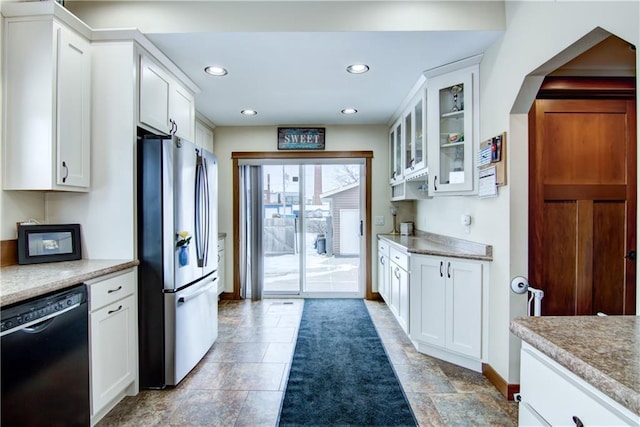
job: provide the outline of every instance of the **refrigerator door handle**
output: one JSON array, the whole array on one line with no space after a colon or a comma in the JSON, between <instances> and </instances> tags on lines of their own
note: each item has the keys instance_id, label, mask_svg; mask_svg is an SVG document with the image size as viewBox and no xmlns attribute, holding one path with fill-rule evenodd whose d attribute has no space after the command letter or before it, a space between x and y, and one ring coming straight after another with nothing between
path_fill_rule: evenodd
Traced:
<instances>
[{"instance_id":1,"label":"refrigerator door handle","mask_svg":"<svg viewBox=\"0 0 640 427\"><path fill-rule=\"evenodd\" d=\"M199 152L197 150L196 159L195 205L195 231L197 263L199 268L203 266L203 258L202 251L203 253L202 228L202 212L201 214L203 200L202 199L202 187L203 189L202 175L203 171L202 166L202 158Z\"/></svg>"},{"instance_id":2,"label":"refrigerator door handle","mask_svg":"<svg viewBox=\"0 0 640 427\"><path fill-rule=\"evenodd\" d=\"M203 171L203 181L204 211L204 242L203 265L205 267L208 263L209 246L210 236L210 197L209 180L208 173L207 160L204 156L202 159L203 165L202 167Z\"/></svg>"},{"instance_id":3,"label":"refrigerator door handle","mask_svg":"<svg viewBox=\"0 0 640 427\"><path fill-rule=\"evenodd\" d=\"M196 298L202 294L210 291L216 283L217 279L217 277L215 277L210 283L201 289L195 292L179 297L177 301L179 303L177 304L182 304Z\"/></svg>"}]
</instances>

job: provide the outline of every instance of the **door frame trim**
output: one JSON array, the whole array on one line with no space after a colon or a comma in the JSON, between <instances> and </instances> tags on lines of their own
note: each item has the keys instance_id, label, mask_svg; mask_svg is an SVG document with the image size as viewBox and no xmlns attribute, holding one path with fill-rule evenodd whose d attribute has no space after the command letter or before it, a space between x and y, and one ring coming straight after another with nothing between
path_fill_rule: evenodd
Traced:
<instances>
[{"instance_id":1,"label":"door frame trim","mask_svg":"<svg viewBox=\"0 0 640 427\"><path fill-rule=\"evenodd\" d=\"M331 151L309 152L235 152L231 153L233 176L233 244L233 292L230 299L240 299L240 266L238 262L240 255L240 249L237 243L240 238L240 195L239 160L282 160L303 159L307 160L316 159L364 159L365 165L365 197L363 221L364 241L364 271L365 299L370 300L377 298L372 291L372 252L371 248L372 240L372 227L371 220L372 202L371 198L372 192L372 167L373 151Z\"/></svg>"}]
</instances>

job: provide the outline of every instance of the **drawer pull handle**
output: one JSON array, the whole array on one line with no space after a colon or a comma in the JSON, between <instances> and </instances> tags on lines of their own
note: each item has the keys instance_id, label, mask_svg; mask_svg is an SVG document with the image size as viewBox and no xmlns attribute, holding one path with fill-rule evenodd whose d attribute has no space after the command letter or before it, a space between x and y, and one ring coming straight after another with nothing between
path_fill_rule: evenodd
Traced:
<instances>
[{"instance_id":1,"label":"drawer pull handle","mask_svg":"<svg viewBox=\"0 0 640 427\"><path fill-rule=\"evenodd\" d=\"M573 416L572 419L575 424L576 427L584 427L584 425L582 421L577 416Z\"/></svg>"},{"instance_id":2,"label":"drawer pull handle","mask_svg":"<svg viewBox=\"0 0 640 427\"><path fill-rule=\"evenodd\" d=\"M447 277L450 278L451 278L451 264L452 263L448 262L447 271Z\"/></svg>"},{"instance_id":3,"label":"drawer pull handle","mask_svg":"<svg viewBox=\"0 0 640 427\"><path fill-rule=\"evenodd\" d=\"M440 263L440 277L443 277L443 264L444 264L442 260Z\"/></svg>"},{"instance_id":4,"label":"drawer pull handle","mask_svg":"<svg viewBox=\"0 0 640 427\"><path fill-rule=\"evenodd\" d=\"M400 279L400 275L399 268L396 267L395 271L394 269L394 274L396 278Z\"/></svg>"},{"instance_id":5,"label":"drawer pull handle","mask_svg":"<svg viewBox=\"0 0 640 427\"><path fill-rule=\"evenodd\" d=\"M117 287L119 288L113 289L108 290L108 294L110 294L118 291L122 289L122 286Z\"/></svg>"},{"instance_id":6,"label":"drawer pull handle","mask_svg":"<svg viewBox=\"0 0 640 427\"><path fill-rule=\"evenodd\" d=\"M384 264L384 256L380 256L380 262L383 266Z\"/></svg>"},{"instance_id":7,"label":"drawer pull handle","mask_svg":"<svg viewBox=\"0 0 640 427\"><path fill-rule=\"evenodd\" d=\"M124 307L121 304L117 309L108 311L108 315L110 315L119 311Z\"/></svg>"}]
</instances>

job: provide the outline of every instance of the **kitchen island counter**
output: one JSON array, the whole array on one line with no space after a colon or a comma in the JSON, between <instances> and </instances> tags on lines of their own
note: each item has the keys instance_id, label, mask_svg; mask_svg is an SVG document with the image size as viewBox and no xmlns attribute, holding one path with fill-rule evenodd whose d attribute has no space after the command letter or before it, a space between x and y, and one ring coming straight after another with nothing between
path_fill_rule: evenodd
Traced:
<instances>
[{"instance_id":1,"label":"kitchen island counter","mask_svg":"<svg viewBox=\"0 0 640 427\"><path fill-rule=\"evenodd\" d=\"M603 393L635 414L640 416L640 318L636 316L580 316L564 317L545 316L517 318L511 322L510 329L517 336Z\"/></svg>"},{"instance_id":2,"label":"kitchen island counter","mask_svg":"<svg viewBox=\"0 0 640 427\"><path fill-rule=\"evenodd\" d=\"M56 262L40 264L7 266L0 269L0 306L4 306L66 288L89 280L98 277L137 266L140 262L136 260L79 260L75 261Z\"/></svg>"}]
</instances>

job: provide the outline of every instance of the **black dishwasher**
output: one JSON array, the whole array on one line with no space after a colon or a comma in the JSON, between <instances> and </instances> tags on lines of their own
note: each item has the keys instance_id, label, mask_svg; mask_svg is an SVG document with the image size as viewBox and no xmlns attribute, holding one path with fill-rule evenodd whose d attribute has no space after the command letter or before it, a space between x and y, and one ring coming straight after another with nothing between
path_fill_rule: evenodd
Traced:
<instances>
[{"instance_id":1,"label":"black dishwasher","mask_svg":"<svg viewBox=\"0 0 640 427\"><path fill-rule=\"evenodd\" d=\"M1 378L1 423L2 427L25 426L90 426L88 324L87 288L84 284L2 308L0 312Z\"/></svg>"}]
</instances>

